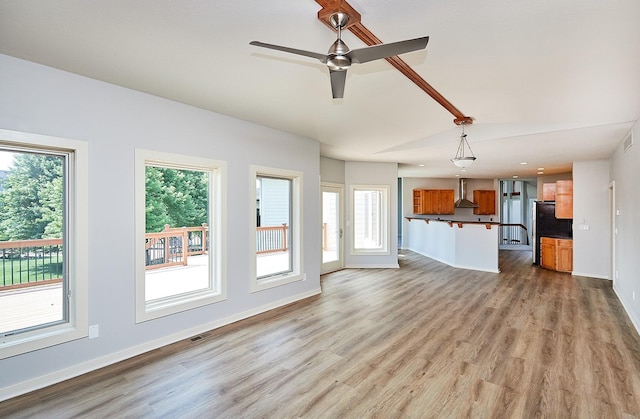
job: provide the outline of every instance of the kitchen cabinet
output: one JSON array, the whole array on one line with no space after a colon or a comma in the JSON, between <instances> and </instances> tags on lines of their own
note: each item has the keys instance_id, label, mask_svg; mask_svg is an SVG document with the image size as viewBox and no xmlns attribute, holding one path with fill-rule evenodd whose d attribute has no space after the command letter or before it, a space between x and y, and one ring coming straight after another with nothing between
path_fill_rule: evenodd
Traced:
<instances>
[{"instance_id":1,"label":"kitchen cabinet","mask_svg":"<svg viewBox=\"0 0 640 419\"><path fill-rule=\"evenodd\" d=\"M556 218L563 219L573 219L573 184L572 180L561 180L556 182L556 192L555 196L556 204Z\"/></svg>"},{"instance_id":2,"label":"kitchen cabinet","mask_svg":"<svg viewBox=\"0 0 640 419\"><path fill-rule=\"evenodd\" d=\"M542 199L544 201L555 201L556 197L556 184L555 182L553 183L543 183L542 194L543 194Z\"/></svg>"},{"instance_id":3,"label":"kitchen cabinet","mask_svg":"<svg viewBox=\"0 0 640 419\"><path fill-rule=\"evenodd\" d=\"M563 272L572 272L573 264L573 243L571 239L561 239L545 237L542 237L540 253L541 257L540 264L543 268Z\"/></svg>"},{"instance_id":4,"label":"kitchen cabinet","mask_svg":"<svg viewBox=\"0 0 640 419\"><path fill-rule=\"evenodd\" d=\"M563 272L572 272L573 264L573 244L572 240L566 239L556 239L556 270Z\"/></svg>"},{"instance_id":5,"label":"kitchen cabinet","mask_svg":"<svg viewBox=\"0 0 640 419\"><path fill-rule=\"evenodd\" d=\"M413 189L413 210L415 214L454 214L455 210L454 205L454 190L418 189Z\"/></svg>"},{"instance_id":6,"label":"kitchen cabinet","mask_svg":"<svg viewBox=\"0 0 640 419\"><path fill-rule=\"evenodd\" d=\"M492 215L496 213L495 206L496 208L496 194L494 190L473 190L473 202L479 206L473 209L473 213L477 215Z\"/></svg>"},{"instance_id":7,"label":"kitchen cabinet","mask_svg":"<svg viewBox=\"0 0 640 419\"><path fill-rule=\"evenodd\" d=\"M414 189L413 192L413 213L416 214L423 214L424 212L422 201L422 190L420 189Z\"/></svg>"},{"instance_id":8,"label":"kitchen cabinet","mask_svg":"<svg viewBox=\"0 0 640 419\"><path fill-rule=\"evenodd\" d=\"M454 189L446 190L438 190L438 206L439 204L438 210L439 210L438 214L455 214L454 199Z\"/></svg>"},{"instance_id":9,"label":"kitchen cabinet","mask_svg":"<svg viewBox=\"0 0 640 419\"><path fill-rule=\"evenodd\" d=\"M555 260L555 239L550 238L546 237L541 237L540 262L540 266L547 269L554 270L556 265Z\"/></svg>"}]
</instances>

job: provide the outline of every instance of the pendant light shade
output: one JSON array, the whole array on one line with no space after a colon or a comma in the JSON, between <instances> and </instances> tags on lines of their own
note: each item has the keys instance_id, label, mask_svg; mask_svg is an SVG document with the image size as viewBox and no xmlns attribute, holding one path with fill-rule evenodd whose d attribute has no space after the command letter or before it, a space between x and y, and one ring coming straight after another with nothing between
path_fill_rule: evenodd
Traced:
<instances>
[{"instance_id":1,"label":"pendant light shade","mask_svg":"<svg viewBox=\"0 0 640 419\"><path fill-rule=\"evenodd\" d=\"M460 136L460 140L457 151L455 157L451 159L455 166L461 168L465 168L471 165L476 159L470 147L466 138L467 136L464 131L464 123L462 123L462 133Z\"/></svg>"}]
</instances>

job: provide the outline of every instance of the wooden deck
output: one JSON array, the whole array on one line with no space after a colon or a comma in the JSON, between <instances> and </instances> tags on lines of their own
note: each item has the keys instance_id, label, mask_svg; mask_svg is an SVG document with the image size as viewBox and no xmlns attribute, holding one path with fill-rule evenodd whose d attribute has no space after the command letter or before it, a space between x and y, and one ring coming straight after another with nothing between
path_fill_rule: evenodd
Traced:
<instances>
[{"instance_id":1,"label":"wooden deck","mask_svg":"<svg viewBox=\"0 0 640 419\"><path fill-rule=\"evenodd\" d=\"M76 378L0 404L0 418L97 417L323 418L640 418L640 338L614 294L609 281L547 271L531 265L531 252L505 251L500 253L501 274L456 269L407 251L399 255L400 269L348 269L323 276L322 294L170 345Z\"/></svg>"},{"instance_id":2,"label":"wooden deck","mask_svg":"<svg viewBox=\"0 0 640 419\"><path fill-rule=\"evenodd\" d=\"M0 291L0 332L10 331L61 320L63 315L62 284L36 286L5 291ZM146 271L147 285L147 298L151 300L205 288L209 285L206 276L206 255L189 256L188 266L177 266ZM257 260L257 272L261 275L276 271L287 262L288 252L283 252L259 254ZM176 272L185 280L175 281Z\"/></svg>"}]
</instances>

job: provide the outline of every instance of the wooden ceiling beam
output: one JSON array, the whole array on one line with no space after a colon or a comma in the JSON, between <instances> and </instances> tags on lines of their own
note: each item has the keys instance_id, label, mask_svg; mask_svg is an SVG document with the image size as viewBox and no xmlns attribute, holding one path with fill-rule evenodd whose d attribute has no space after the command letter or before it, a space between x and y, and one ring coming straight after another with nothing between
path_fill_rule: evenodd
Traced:
<instances>
[{"instance_id":1,"label":"wooden ceiling beam","mask_svg":"<svg viewBox=\"0 0 640 419\"><path fill-rule=\"evenodd\" d=\"M318 19L334 30L329 20L330 16L335 13L340 12L346 13L349 17L349 24L345 27L368 46L382 44L383 42L378 38L367 28L361 23L361 15L353 7L343 0L315 0L322 8L318 13ZM427 82L403 60L397 56L385 58L391 65L399 71L442 106L454 116L454 123L458 125L463 124L472 124L474 120L470 117L465 115Z\"/></svg>"}]
</instances>

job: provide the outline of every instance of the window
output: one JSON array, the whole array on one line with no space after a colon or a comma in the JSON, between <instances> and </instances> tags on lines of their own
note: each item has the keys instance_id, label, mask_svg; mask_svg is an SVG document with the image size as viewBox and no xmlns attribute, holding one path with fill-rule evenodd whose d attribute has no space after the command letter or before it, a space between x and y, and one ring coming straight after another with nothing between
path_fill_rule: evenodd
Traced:
<instances>
[{"instance_id":1,"label":"window","mask_svg":"<svg viewBox=\"0 0 640 419\"><path fill-rule=\"evenodd\" d=\"M255 194L252 198L252 206L255 210L254 222L255 226L252 236L255 252L254 278L252 282L252 291L265 289L303 279L301 259L301 193L302 173L286 170L252 166L252 182L255 182Z\"/></svg>"},{"instance_id":2,"label":"window","mask_svg":"<svg viewBox=\"0 0 640 419\"><path fill-rule=\"evenodd\" d=\"M351 187L352 205L352 243L351 254L389 254L388 209L388 186L358 186L354 185Z\"/></svg>"},{"instance_id":3,"label":"window","mask_svg":"<svg viewBox=\"0 0 640 419\"><path fill-rule=\"evenodd\" d=\"M223 262L224 222L224 186L225 164L221 161L136 149L136 320L140 322L213 303L226 298L226 285Z\"/></svg>"},{"instance_id":4,"label":"window","mask_svg":"<svg viewBox=\"0 0 640 419\"><path fill-rule=\"evenodd\" d=\"M0 359L87 336L88 331L87 308L87 185L87 143L72 140L0 130Z\"/></svg>"}]
</instances>

